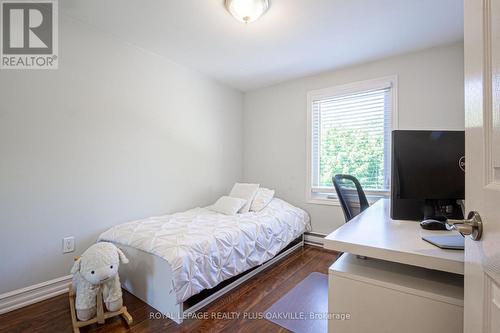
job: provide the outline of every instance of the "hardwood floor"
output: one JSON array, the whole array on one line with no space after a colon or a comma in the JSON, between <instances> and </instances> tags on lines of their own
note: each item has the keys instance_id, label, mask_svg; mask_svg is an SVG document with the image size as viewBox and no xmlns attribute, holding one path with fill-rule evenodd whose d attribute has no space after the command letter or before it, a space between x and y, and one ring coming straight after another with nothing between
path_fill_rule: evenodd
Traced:
<instances>
[{"instance_id":1,"label":"hardwood floor","mask_svg":"<svg viewBox=\"0 0 500 333\"><path fill-rule=\"evenodd\" d=\"M328 268L336 258L337 254L317 247L307 245L302 249L298 250L268 269L260 273L231 292L220 298L197 313L199 317L207 316L209 318L189 319L178 325L169 319L162 318L161 314L129 293L124 292L124 303L133 317L134 322L129 329L123 320L118 318L108 320L105 325L95 325L81 329L81 332L111 332L116 333L133 332L137 333L172 332L288 332L287 330L265 319L257 320L251 318L259 313L263 312L312 272L319 272L327 274ZM72 332L68 298L65 294L0 316L0 333L29 332L45 332L49 333L62 332ZM240 318L229 318L236 313L240 313ZM216 315L222 318L211 318ZM242 318L245 313L248 318Z\"/></svg>"}]
</instances>

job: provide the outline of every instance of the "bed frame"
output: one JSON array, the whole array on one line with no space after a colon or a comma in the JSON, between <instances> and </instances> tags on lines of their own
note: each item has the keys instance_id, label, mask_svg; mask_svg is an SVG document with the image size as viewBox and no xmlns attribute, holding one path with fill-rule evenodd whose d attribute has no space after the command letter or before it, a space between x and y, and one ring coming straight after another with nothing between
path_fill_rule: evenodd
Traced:
<instances>
[{"instance_id":1,"label":"bed frame","mask_svg":"<svg viewBox=\"0 0 500 333\"><path fill-rule=\"evenodd\" d=\"M187 315L195 312L201 309L257 274L290 254L296 250L304 246L304 235L302 234L281 251L274 257L266 262L232 278L222 282L212 289L205 290L181 303L177 303L175 292L173 288L173 275L169 264L163 259L157 256L129 246L119 246L123 251L130 261L127 265L120 265L120 276L123 288L142 300L160 312L162 317L167 317L180 324Z\"/></svg>"}]
</instances>

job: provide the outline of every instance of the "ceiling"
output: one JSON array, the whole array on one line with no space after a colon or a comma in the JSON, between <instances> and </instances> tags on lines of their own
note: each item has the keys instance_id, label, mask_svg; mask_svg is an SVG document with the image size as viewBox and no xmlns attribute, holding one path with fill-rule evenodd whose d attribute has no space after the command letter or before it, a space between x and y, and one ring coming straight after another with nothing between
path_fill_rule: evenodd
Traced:
<instances>
[{"instance_id":1,"label":"ceiling","mask_svg":"<svg viewBox=\"0 0 500 333\"><path fill-rule=\"evenodd\" d=\"M221 82L243 91L247 91L299 77L408 52L463 40L463 0L271 0L271 8L260 20L246 25L237 21L226 11L221 0L60 0L61 9L64 14L113 34L123 40L203 73Z\"/></svg>"}]
</instances>

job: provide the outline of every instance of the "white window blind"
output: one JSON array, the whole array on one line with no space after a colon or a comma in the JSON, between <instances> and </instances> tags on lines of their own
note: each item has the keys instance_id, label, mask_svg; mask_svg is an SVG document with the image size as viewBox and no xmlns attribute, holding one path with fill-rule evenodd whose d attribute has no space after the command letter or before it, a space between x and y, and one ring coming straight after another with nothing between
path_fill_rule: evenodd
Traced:
<instances>
[{"instance_id":1,"label":"white window blind","mask_svg":"<svg viewBox=\"0 0 500 333\"><path fill-rule=\"evenodd\" d=\"M312 192L334 192L332 177L336 174L351 174L358 178L364 189L374 191L388 191L390 179L390 144L392 125L392 85L388 83L373 88L337 94L313 96L311 100L312 142L311 160L312 178L311 182Z\"/></svg>"}]
</instances>

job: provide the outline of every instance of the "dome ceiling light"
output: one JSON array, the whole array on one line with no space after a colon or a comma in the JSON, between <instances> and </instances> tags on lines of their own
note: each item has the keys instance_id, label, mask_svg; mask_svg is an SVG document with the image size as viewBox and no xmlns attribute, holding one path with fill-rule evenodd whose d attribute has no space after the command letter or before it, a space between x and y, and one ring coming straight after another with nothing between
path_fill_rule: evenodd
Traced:
<instances>
[{"instance_id":1,"label":"dome ceiling light","mask_svg":"<svg viewBox=\"0 0 500 333\"><path fill-rule=\"evenodd\" d=\"M268 9L270 5L270 0L225 0L225 6L228 11L238 20L245 23L249 23L254 21L261 17Z\"/></svg>"}]
</instances>

